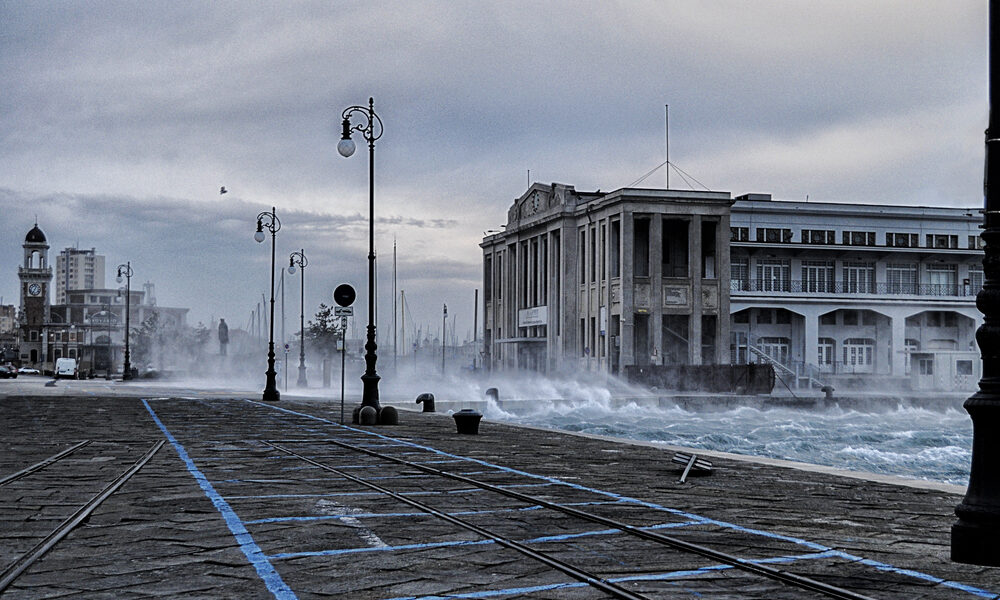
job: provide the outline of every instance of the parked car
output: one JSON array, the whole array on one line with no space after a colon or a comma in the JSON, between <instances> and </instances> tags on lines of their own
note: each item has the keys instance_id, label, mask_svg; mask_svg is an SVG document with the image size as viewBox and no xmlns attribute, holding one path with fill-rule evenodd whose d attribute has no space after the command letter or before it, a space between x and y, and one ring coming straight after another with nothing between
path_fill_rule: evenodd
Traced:
<instances>
[{"instance_id":1,"label":"parked car","mask_svg":"<svg viewBox=\"0 0 1000 600\"><path fill-rule=\"evenodd\" d=\"M17 370L19 374L32 375L37 375L41 372L37 369L29 367L22 367Z\"/></svg>"},{"instance_id":2,"label":"parked car","mask_svg":"<svg viewBox=\"0 0 1000 600\"><path fill-rule=\"evenodd\" d=\"M18 375L18 370L11 365L0 365L0 378L16 378Z\"/></svg>"}]
</instances>

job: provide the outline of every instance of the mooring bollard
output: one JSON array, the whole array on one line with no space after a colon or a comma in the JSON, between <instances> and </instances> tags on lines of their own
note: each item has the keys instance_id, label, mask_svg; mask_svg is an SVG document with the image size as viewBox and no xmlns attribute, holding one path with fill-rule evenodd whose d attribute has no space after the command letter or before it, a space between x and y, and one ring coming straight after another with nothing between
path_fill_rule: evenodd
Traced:
<instances>
[{"instance_id":1,"label":"mooring bollard","mask_svg":"<svg viewBox=\"0 0 1000 600\"><path fill-rule=\"evenodd\" d=\"M453 414L457 429L457 433L462 434L469 434L474 435L478 434L479 424L482 417L482 414L472 409L463 409Z\"/></svg>"},{"instance_id":2,"label":"mooring bollard","mask_svg":"<svg viewBox=\"0 0 1000 600\"><path fill-rule=\"evenodd\" d=\"M398 412L396 408L391 406L382 406L378 411L377 420L379 425L398 425Z\"/></svg>"},{"instance_id":3,"label":"mooring bollard","mask_svg":"<svg viewBox=\"0 0 1000 600\"><path fill-rule=\"evenodd\" d=\"M499 405L499 395L498 388L493 387L487 389L485 394L487 400L491 400Z\"/></svg>"},{"instance_id":4,"label":"mooring bollard","mask_svg":"<svg viewBox=\"0 0 1000 600\"><path fill-rule=\"evenodd\" d=\"M376 425L378 414L376 409L371 406L362 406L359 412L359 425Z\"/></svg>"},{"instance_id":5,"label":"mooring bollard","mask_svg":"<svg viewBox=\"0 0 1000 600\"><path fill-rule=\"evenodd\" d=\"M826 385L820 388L825 394L825 400L833 400L833 395L834 389L831 385Z\"/></svg>"},{"instance_id":6,"label":"mooring bollard","mask_svg":"<svg viewBox=\"0 0 1000 600\"><path fill-rule=\"evenodd\" d=\"M433 393L423 393L418 395L415 402L418 404L422 404L423 408L422 412L429 413L435 412L435 399Z\"/></svg>"}]
</instances>

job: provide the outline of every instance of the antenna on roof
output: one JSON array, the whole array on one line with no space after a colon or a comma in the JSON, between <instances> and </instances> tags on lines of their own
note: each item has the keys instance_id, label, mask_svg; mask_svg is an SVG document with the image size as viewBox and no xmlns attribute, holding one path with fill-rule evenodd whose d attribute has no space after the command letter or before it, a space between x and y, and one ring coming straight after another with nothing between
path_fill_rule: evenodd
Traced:
<instances>
[{"instance_id":1,"label":"antenna on roof","mask_svg":"<svg viewBox=\"0 0 1000 600\"><path fill-rule=\"evenodd\" d=\"M665 103L665 164L669 166L664 169L665 173L665 189L669 189L669 171L670 173L669 164L669 105Z\"/></svg>"}]
</instances>

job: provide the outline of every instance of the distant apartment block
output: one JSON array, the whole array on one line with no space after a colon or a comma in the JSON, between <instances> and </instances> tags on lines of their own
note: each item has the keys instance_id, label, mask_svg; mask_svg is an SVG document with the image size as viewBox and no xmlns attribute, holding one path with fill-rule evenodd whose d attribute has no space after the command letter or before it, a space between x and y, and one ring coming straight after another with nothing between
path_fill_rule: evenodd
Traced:
<instances>
[{"instance_id":1,"label":"distant apartment block","mask_svg":"<svg viewBox=\"0 0 1000 600\"><path fill-rule=\"evenodd\" d=\"M67 291L104 288L105 282L105 256L96 254L96 249L83 250L75 248L65 248L57 257L56 267L54 304L60 305L67 303Z\"/></svg>"}]
</instances>

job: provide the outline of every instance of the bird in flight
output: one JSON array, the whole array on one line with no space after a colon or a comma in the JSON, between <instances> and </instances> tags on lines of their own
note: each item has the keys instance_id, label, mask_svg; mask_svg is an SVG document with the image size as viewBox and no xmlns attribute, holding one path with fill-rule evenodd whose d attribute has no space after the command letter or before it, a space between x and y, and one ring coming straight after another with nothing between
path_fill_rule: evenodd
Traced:
<instances>
[{"instance_id":1,"label":"bird in flight","mask_svg":"<svg viewBox=\"0 0 1000 600\"><path fill-rule=\"evenodd\" d=\"M222 186L221 188L220 186L219 194L222 195L222 194L226 194L228 190L224 187L226 186Z\"/></svg>"}]
</instances>

